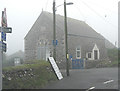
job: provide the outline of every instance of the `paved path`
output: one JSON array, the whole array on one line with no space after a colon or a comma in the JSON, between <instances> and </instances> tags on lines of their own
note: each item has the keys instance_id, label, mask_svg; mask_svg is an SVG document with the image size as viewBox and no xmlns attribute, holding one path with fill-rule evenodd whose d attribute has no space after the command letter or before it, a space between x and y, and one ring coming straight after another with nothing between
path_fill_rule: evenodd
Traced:
<instances>
[{"instance_id":1,"label":"paved path","mask_svg":"<svg viewBox=\"0 0 120 91\"><path fill-rule=\"evenodd\" d=\"M68 78L66 75L65 70L61 70L62 73L64 77L63 79L59 81L60 80L51 83L47 85L44 89L87 89L89 91L91 89L118 89L118 69L116 68L99 68L95 69L78 69L70 70L70 75Z\"/></svg>"}]
</instances>

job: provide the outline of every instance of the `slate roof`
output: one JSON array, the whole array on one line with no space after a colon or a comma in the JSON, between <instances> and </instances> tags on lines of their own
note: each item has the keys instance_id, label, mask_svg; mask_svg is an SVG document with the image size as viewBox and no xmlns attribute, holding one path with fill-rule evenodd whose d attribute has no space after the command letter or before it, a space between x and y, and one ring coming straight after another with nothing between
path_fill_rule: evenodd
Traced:
<instances>
[{"instance_id":1,"label":"slate roof","mask_svg":"<svg viewBox=\"0 0 120 91\"><path fill-rule=\"evenodd\" d=\"M86 52L92 52L93 49L95 45L95 43L90 43L92 44L89 44L85 46L86 50ZM97 47L98 47L98 46L97 45Z\"/></svg>"},{"instance_id":2,"label":"slate roof","mask_svg":"<svg viewBox=\"0 0 120 91\"><path fill-rule=\"evenodd\" d=\"M98 33L96 31L83 21L78 20L74 19L68 17L67 19L68 33L69 34L76 35L77 36L81 36L85 37L92 38L104 39L105 38ZM38 25L42 17L48 18L46 20L48 21L43 21L47 23L49 20L52 24L53 18L53 14L45 11L43 11L33 26L35 27L34 25L35 25L37 26L36 29L38 26L36 25ZM57 30L59 31L64 30L64 17L60 15L56 14L56 27L57 27L61 30ZM26 38L30 31L29 31L27 35L24 37ZM54 27L50 25L51 27L51 29L54 29L52 27ZM32 29L33 27L30 29L33 30L35 29Z\"/></svg>"}]
</instances>

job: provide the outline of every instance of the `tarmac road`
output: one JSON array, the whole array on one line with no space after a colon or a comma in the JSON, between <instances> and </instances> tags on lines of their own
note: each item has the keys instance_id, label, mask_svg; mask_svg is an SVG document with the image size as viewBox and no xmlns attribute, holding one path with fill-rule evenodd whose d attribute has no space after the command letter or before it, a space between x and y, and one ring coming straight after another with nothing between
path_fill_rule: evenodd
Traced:
<instances>
[{"instance_id":1,"label":"tarmac road","mask_svg":"<svg viewBox=\"0 0 120 91\"><path fill-rule=\"evenodd\" d=\"M62 74L63 74L64 78L61 80L56 81L49 84L44 88L42 89L86 89L88 91L92 89L118 89L118 68L95 68L93 69L74 69L70 70L70 75L68 78L66 75L65 70L61 70Z\"/></svg>"}]
</instances>

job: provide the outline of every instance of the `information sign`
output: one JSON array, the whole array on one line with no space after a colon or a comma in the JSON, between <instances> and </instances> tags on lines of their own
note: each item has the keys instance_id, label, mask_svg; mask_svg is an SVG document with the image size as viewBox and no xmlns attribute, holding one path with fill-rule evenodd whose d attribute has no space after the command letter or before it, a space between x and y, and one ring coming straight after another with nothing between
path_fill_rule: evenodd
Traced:
<instances>
[{"instance_id":1,"label":"information sign","mask_svg":"<svg viewBox=\"0 0 120 91\"><path fill-rule=\"evenodd\" d=\"M54 70L56 75L57 75L57 76L60 81L63 77L55 61L53 57L49 57L49 60Z\"/></svg>"}]
</instances>

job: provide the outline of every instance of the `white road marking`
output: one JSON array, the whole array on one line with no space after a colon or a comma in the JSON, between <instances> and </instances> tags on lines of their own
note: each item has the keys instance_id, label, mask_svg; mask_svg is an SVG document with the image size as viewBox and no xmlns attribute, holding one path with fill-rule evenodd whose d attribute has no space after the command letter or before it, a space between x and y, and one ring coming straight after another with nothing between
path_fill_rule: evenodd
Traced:
<instances>
[{"instance_id":1,"label":"white road marking","mask_svg":"<svg viewBox=\"0 0 120 91\"><path fill-rule=\"evenodd\" d=\"M85 91L89 91L96 88L94 87L92 87L87 90Z\"/></svg>"},{"instance_id":2,"label":"white road marking","mask_svg":"<svg viewBox=\"0 0 120 91\"><path fill-rule=\"evenodd\" d=\"M105 84L115 81L113 80L108 80L110 81L106 81L102 84Z\"/></svg>"}]
</instances>

